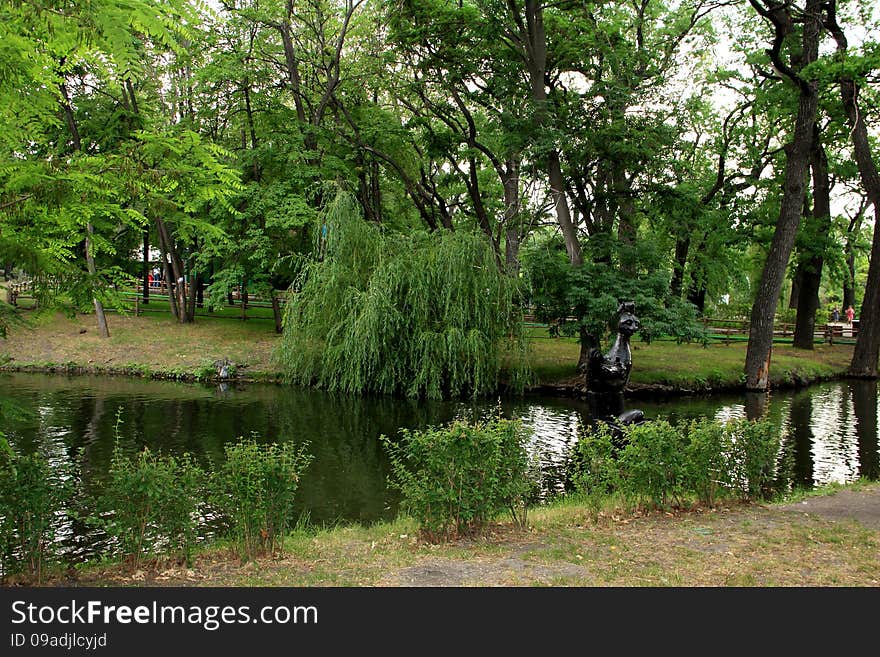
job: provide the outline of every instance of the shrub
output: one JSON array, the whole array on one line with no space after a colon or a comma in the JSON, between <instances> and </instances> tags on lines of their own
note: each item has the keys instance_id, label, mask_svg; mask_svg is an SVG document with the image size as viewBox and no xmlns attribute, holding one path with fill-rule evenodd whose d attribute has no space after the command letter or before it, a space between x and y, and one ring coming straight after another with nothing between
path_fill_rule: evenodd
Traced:
<instances>
[{"instance_id":1,"label":"shrub","mask_svg":"<svg viewBox=\"0 0 880 657\"><path fill-rule=\"evenodd\" d=\"M115 538L123 555L137 566L142 556L162 550L189 562L199 526L197 513L205 480L205 474L188 453L178 457L160 455L146 448L134 457L124 454L117 444L98 504L101 513L98 522L111 537Z\"/></svg>"},{"instance_id":2,"label":"shrub","mask_svg":"<svg viewBox=\"0 0 880 657\"><path fill-rule=\"evenodd\" d=\"M18 455L0 432L0 581L4 581L10 574L23 573L41 582L45 565L54 557L53 544L58 524L58 516L62 514L71 494L71 476L65 467L51 467L45 458L38 454L28 455Z\"/></svg>"},{"instance_id":3,"label":"shrub","mask_svg":"<svg viewBox=\"0 0 880 657\"><path fill-rule=\"evenodd\" d=\"M682 430L672 425L667 420L658 420L639 425L631 425L624 428L627 443L619 455L620 476L624 484L624 492L636 500L648 499L655 506L668 507L671 502L678 504L687 488L687 469L685 457L686 436Z\"/></svg>"},{"instance_id":4,"label":"shrub","mask_svg":"<svg viewBox=\"0 0 880 657\"><path fill-rule=\"evenodd\" d=\"M307 444L298 445L288 442L280 444L258 444L252 437L225 446L226 461L215 474L213 483L215 499L220 511L230 522L232 534L243 558L250 558L284 548L282 539L292 520L293 504L300 477L313 458L307 451Z\"/></svg>"},{"instance_id":5,"label":"shrub","mask_svg":"<svg viewBox=\"0 0 880 657\"><path fill-rule=\"evenodd\" d=\"M682 427L688 436L688 443L685 449L687 468L687 476L690 489L695 492L700 502L713 507L720 492L730 488L729 455L729 433L724 425L718 422L704 420L690 423Z\"/></svg>"},{"instance_id":6,"label":"shrub","mask_svg":"<svg viewBox=\"0 0 880 657\"><path fill-rule=\"evenodd\" d=\"M771 422L754 422L743 419L730 423L727 428L730 442L730 480L732 489L737 492L742 499L753 499L767 496L767 487L773 476L777 457L781 443L781 436Z\"/></svg>"},{"instance_id":7,"label":"shrub","mask_svg":"<svg viewBox=\"0 0 880 657\"><path fill-rule=\"evenodd\" d=\"M502 511L508 511L517 525L524 526L526 521L527 499L534 486L529 477L530 464L525 442L525 434L519 421L496 418L489 421L473 423L458 421L443 427L430 427L422 431L400 429L400 441L394 442L384 435L380 437L389 452L392 468L390 483L403 493L402 508L416 519L424 536L433 541L473 533Z\"/></svg>"},{"instance_id":8,"label":"shrub","mask_svg":"<svg viewBox=\"0 0 880 657\"><path fill-rule=\"evenodd\" d=\"M611 429L602 422L584 433L576 445L571 478L576 490L587 495L590 505L598 508L599 497L616 491L635 501L661 507L682 503L685 497L692 497L707 505L714 505L719 498L735 496L745 500L761 497L774 472L776 456L780 445L780 436L772 423L751 421L744 419L727 423L705 420L689 422L674 426L667 421L661 420L619 428L624 448L617 450Z\"/></svg>"}]
</instances>

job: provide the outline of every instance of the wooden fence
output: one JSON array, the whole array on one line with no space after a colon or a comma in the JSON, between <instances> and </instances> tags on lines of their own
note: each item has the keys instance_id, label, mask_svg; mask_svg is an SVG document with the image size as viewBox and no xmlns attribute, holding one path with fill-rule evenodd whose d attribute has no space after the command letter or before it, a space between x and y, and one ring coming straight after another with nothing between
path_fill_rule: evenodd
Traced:
<instances>
[{"instance_id":1,"label":"wooden fence","mask_svg":"<svg viewBox=\"0 0 880 657\"><path fill-rule=\"evenodd\" d=\"M749 336L749 321L742 319L701 318L704 326L711 339L728 343L735 341L747 340ZM831 344L838 343L852 343L858 335L859 322L855 319L852 324L845 322L830 322L822 324L816 323L814 330L814 342ZM773 335L775 341L784 342L794 338L795 324L776 322L774 326Z\"/></svg>"},{"instance_id":2,"label":"wooden fence","mask_svg":"<svg viewBox=\"0 0 880 657\"><path fill-rule=\"evenodd\" d=\"M749 320L739 319L701 318L702 323L711 341L729 344L738 341L748 341L749 333ZM831 322L822 324L816 323L814 331L814 343L841 344L850 344L854 342L858 334L859 320L854 320L852 324L844 322ZM555 338L560 336L559 327L562 321L577 321L576 317L570 317L556 323L549 324L538 321L533 315L526 314L524 318L528 328L546 329L547 334L539 337ZM793 338L796 324L776 322L774 326L773 337L775 342L790 342Z\"/></svg>"}]
</instances>

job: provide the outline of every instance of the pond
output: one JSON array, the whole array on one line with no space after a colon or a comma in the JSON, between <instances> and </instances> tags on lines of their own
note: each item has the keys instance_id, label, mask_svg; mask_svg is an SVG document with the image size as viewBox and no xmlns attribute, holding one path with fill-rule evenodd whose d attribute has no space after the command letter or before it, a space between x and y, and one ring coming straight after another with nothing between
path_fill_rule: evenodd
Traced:
<instances>
[{"instance_id":1,"label":"pond","mask_svg":"<svg viewBox=\"0 0 880 657\"><path fill-rule=\"evenodd\" d=\"M484 400L479 402L442 402L336 396L315 390L264 384L222 386L122 378L0 373L0 396L12 401L22 412L6 419L2 428L12 444L25 453L38 450L52 462L71 462L81 454L82 483L107 470L116 440L131 450L146 446L165 453L191 453L210 469L224 458L224 445L240 436L255 436L260 442L306 441L314 458L298 489L298 512L315 525L352 521L366 523L393 518L397 510L398 494L386 485L390 467L379 438L383 434L395 437L399 428L422 428L460 418L485 417L500 408L503 415L520 417L530 432L532 448L540 459L545 495L564 490L568 453L583 426L591 422L589 403L576 399L536 396ZM723 419L765 415L780 427L784 436L775 486L780 489L849 482L862 477L876 480L880 471L877 428L878 424L877 382L851 380L818 384L805 389L764 394L675 397L655 401L627 400L626 408L640 408L648 418L676 421L701 417Z\"/></svg>"}]
</instances>

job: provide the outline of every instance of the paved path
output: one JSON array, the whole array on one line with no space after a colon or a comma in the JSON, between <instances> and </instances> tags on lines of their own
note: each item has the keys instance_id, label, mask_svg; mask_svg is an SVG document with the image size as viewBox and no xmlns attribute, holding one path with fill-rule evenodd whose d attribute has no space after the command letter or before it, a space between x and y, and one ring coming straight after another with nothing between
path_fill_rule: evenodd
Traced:
<instances>
[{"instance_id":1,"label":"paved path","mask_svg":"<svg viewBox=\"0 0 880 657\"><path fill-rule=\"evenodd\" d=\"M880 485L872 485L863 489L857 490L846 489L830 495L811 497L799 502L781 506L778 508L809 514L816 515L833 520L855 520L868 528L880 530Z\"/></svg>"}]
</instances>

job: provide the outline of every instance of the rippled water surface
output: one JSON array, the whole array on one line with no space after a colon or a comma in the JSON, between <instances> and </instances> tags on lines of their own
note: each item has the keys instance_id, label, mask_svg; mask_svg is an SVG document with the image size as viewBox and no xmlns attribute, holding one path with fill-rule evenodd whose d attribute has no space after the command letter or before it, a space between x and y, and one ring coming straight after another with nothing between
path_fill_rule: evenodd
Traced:
<instances>
[{"instance_id":1,"label":"rippled water surface","mask_svg":"<svg viewBox=\"0 0 880 657\"><path fill-rule=\"evenodd\" d=\"M367 522L394 517L399 499L386 484L390 466L379 439L382 434L394 436L400 427L421 428L459 418L483 417L500 407L505 415L521 417L531 433L531 445L541 462L545 493L563 489L567 454L583 426L593 421L588 403L579 400L532 396L475 403L411 401L395 399L338 397L318 391L270 385L249 385L233 387L115 378L70 377L32 374L4 374L0 376L0 396L13 401L20 413L4 419L3 430L15 446L24 451L38 450L55 462L71 462L81 452L84 481L106 470L116 440L133 449L147 446L165 452L191 452L209 468L223 458L223 446L239 436L257 435L259 440L307 442L314 457L298 492L300 511L317 523L330 523L338 520ZM878 477L877 382L845 381L823 384L799 391L780 391L773 394L676 398L660 401L627 401L626 408L641 408L648 418L667 418L673 421L701 417L727 418L765 415L782 428L784 436L777 485L783 487L817 485Z\"/></svg>"}]
</instances>

